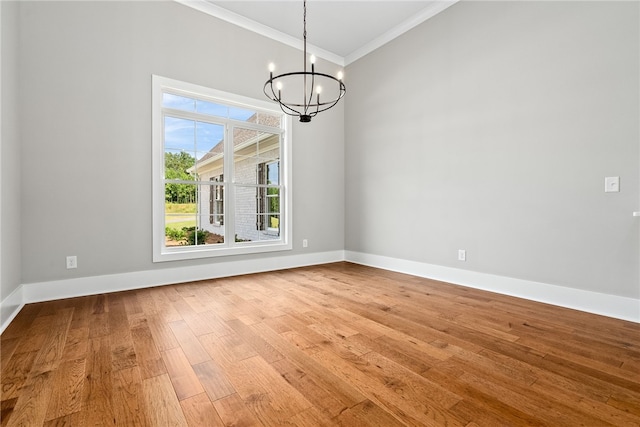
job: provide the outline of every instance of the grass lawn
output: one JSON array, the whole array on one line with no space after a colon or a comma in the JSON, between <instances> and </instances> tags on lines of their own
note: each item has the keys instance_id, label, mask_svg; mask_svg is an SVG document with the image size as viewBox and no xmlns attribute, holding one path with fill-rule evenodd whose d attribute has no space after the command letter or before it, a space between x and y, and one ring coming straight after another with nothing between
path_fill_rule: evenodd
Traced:
<instances>
[{"instance_id":1,"label":"grass lawn","mask_svg":"<svg viewBox=\"0 0 640 427\"><path fill-rule=\"evenodd\" d=\"M192 220L183 221L177 222L171 222L172 219L175 220L175 217L166 217L165 220L166 227L171 228L177 230L182 230L183 227L194 227L196 226L196 222L195 218Z\"/></svg>"},{"instance_id":2,"label":"grass lawn","mask_svg":"<svg viewBox=\"0 0 640 427\"><path fill-rule=\"evenodd\" d=\"M196 204L194 203L181 204L175 203L165 202L165 214L184 214L191 213L196 214Z\"/></svg>"},{"instance_id":3,"label":"grass lawn","mask_svg":"<svg viewBox=\"0 0 640 427\"><path fill-rule=\"evenodd\" d=\"M196 204L194 203L183 204L173 203L165 203L165 226L176 230L180 230L184 227L195 227L196 225L195 215L192 217L186 214L196 214Z\"/></svg>"}]
</instances>

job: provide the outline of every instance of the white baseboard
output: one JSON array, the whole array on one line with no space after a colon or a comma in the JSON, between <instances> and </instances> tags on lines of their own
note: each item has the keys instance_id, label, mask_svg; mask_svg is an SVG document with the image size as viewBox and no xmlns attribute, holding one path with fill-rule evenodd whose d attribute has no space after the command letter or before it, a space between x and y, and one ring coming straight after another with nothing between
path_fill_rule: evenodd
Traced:
<instances>
[{"instance_id":1,"label":"white baseboard","mask_svg":"<svg viewBox=\"0 0 640 427\"><path fill-rule=\"evenodd\" d=\"M23 299L22 286L20 286L4 299L0 305L0 333L2 333L20 311L24 305Z\"/></svg>"},{"instance_id":2,"label":"white baseboard","mask_svg":"<svg viewBox=\"0 0 640 427\"><path fill-rule=\"evenodd\" d=\"M46 301L137 289L186 282L226 277L314 265L344 261L344 251L339 251L261 258L248 260L232 261L186 267L164 268L154 270L77 278L35 283L23 284L0 304L0 310L2 314L1 334L25 304Z\"/></svg>"},{"instance_id":3,"label":"white baseboard","mask_svg":"<svg viewBox=\"0 0 640 427\"><path fill-rule=\"evenodd\" d=\"M186 267L165 268L154 270L23 284L0 303L0 333L4 331L25 304L30 303L151 287L177 283L219 278L343 261L414 275L468 287L475 288L606 316L640 323L640 300L513 278L482 273L351 251L334 251L328 252L217 263Z\"/></svg>"},{"instance_id":4,"label":"white baseboard","mask_svg":"<svg viewBox=\"0 0 640 427\"><path fill-rule=\"evenodd\" d=\"M345 251L345 260L350 262L450 283L463 286L545 303L624 320L640 323L640 300L631 298L582 290L543 283L441 266L351 251Z\"/></svg>"}]
</instances>

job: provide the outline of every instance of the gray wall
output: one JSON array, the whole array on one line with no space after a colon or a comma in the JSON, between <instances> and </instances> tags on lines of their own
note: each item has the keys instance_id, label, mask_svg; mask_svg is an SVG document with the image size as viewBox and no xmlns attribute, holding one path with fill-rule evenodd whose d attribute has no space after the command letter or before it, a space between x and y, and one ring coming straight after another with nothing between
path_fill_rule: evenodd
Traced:
<instances>
[{"instance_id":1,"label":"gray wall","mask_svg":"<svg viewBox=\"0 0 640 427\"><path fill-rule=\"evenodd\" d=\"M346 68L350 89L346 101L346 250L355 251L481 272L639 299L639 222L631 213L640 209L639 96L639 2L461 2ZM621 193L604 193L604 176L621 176ZM457 249L467 249L467 262L457 262Z\"/></svg>"},{"instance_id":2,"label":"gray wall","mask_svg":"<svg viewBox=\"0 0 640 427\"><path fill-rule=\"evenodd\" d=\"M345 249L638 298L640 229L631 212L640 208L638 3L461 2L348 67L346 103L316 117L310 126L294 125L294 254ZM297 69L300 52L172 2L22 2L18 5L2 2L2 298L20 284L253 258L249 256L155 264L151 263L151 168L150 77L152 73L261 99L268 61L276 61L281 69ZM603 193L604 176L621 176L621 193ZM79 269L65 270L65 255L78 255ZM455 261L457 248L469 251L467 263ZM301 239L309 239L309 248L302 252ZM332 64L320 63L319 68L331 70Z\"/></svg>"},{"instance_id":3,"label":"gray wall","mask_svg":"<svg viewBox=\"0 0 640 427\"><path fill-rule=\"evenodd\" d=\"M151 75L155 74L263 100L262 84L268 77L267 64L273 60L283 69L296 69L302 57L300 52L177 3L166 2L22 2L19 6L20 49L19 104L21 116L22 162L22 283L130 272L253 258L248 256L152 264L151 244ZM340 107L304 127L296 122L293 128L293 175L294 251L255 257L342 250L344 245L344 110ZM78 270L65 270L66 255L78 255ZM340 67L322 62L318 65L331 71ZM309 247L303 250L300 244L303 238L309 239Z\"/></svg>"},{"instance_id":4,"label":"gray wall","mask_svg":"<svg viewBox=\"0 0 640 427\"><path fill-rule=\"evenodd\" d=\"M0 265L0 302L8 296L21 285L21 253L20 184L20 157L19 128L17 110L17 89L18 68L17 57L18 51L17 4L13 2L0 2L2 54L1 87L2 98L1 137L0 191L1 221L0 228L1 232Z\"/></svg>"}]
</instances>

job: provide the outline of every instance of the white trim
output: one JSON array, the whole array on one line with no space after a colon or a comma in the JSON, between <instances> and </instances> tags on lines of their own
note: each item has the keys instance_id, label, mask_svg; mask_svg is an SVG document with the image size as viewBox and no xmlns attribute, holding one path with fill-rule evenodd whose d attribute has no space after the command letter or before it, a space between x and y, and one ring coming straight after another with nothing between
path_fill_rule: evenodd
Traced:
<instances>
[{"instance_id":1,"label":"white trim","mask_svg":"<svg viewBox=\"0 0 640 427\"><path fill-rule=\"evenodd\" d=\"M582 290L573 288L483 273L394 258L351 251L345 251L345 260L350 262L450 283L549 304L629 321L640 323L640 300L631 298Z\"/></svg>"},{"instance_id":2,"label":"white trim","mask_svg":"<svg viewBox=\"0 0 640 427\"><path fill-rule=\"evenodd\" d=\"M194 266L171 268L33 283L22 285L0 303L1 334L25 304L46 301L145 288L194 281L220 278L343 261L404 273L463 286L545 303L634 322L640 324L640 300L506 277L357 252L337 250L329 252L271 257L239 261L232 261Z\"/></svg>"},{"instance_id":3,"label":"white trim","mask_svg":"<svg viewBox=\"0 0 640 427\"><path fill-rule=\"evenodd\" d=\"M426 7L408 19L359 48L345 57L326 50L311 44L307 44L307 50L313 52L315 56L319 57L344 67L373 51L399 36L458 2L460 0L438 0L432 2ZM204 0L173 0L179 3L220 19L297 49L303 50L303 41L297 38L255 21Z\"/></svg>"},{"instance_id":4,"label":"white trim","mask_svg":"<svg viewBox=\"0 0 640 427\"><path fill-rule=\"evenodd\" d=\"M432 2L425 8L407 20L395 27L372 40L348 55L344 59L345 66L352 63L382 46L422 23L436 15L459 1L460 0L440 0Z\"/></svg>"},{"instance_id":5,"label":"white trim","mask_svg":"<svg viewBox=\"0 0 640 427\"><path fill-rule=\"evenodd\" d=\"M24 306L23 288L22 284L0 303L0 333L4 332L7 326L12 322L15 317Z\"/></svg>"},{"instance_id":6,"label":"white trim","mask_svg":"<svg viewBox=\"0 0 640 427\"><path fill-rule=\"evenodd\" d=\"M268 257L239 261L231 261L212 264L151 270L135 272L78 278L23 284L0 304L2 319L0 334L5 329L25 304L106 293L118 292L179 283L220 278L301 267L335 262L344 261L344 251L335 251L277 257Z\"/></svg>"},{"instance_id":7,"label":"white trim","mask_svg":"<svg viewBox=\"0 0 640 427\"><path fill-rule=\"evenodd\" d=\"M279 270L342 261L344 257L344 251L335 251L303 255L293 255L281 257L267 257L255 259L182 267L151 270L136 272L79 278L27 284L23 285L24 303L29 303L136 289L202 280L212 279Z\"/></svg>"},{"instance_id":8,"label":"white trim","mask_svg":"<svg viewBox=\"0 0 640 427\"><path fill-rule=\"evenodd\" d=\"M284 33L250 19L204 0L173 0L179 3L220 19L235 25L302 51L303 49L303 41L297 38ZM341 56L311 44L307 43L307 50L314 53L315 56L329 61L341 66L345 66L344 58Z\"/></svg>"}]
</instances>

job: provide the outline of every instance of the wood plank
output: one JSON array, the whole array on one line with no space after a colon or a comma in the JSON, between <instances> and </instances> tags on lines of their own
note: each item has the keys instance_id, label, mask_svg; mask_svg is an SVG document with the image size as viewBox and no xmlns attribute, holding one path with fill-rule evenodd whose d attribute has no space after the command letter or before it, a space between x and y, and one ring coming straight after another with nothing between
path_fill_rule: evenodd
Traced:
<instances>
[{"instance_id":1,"label":"wood plank","mask_svg":"<svg viewBox=\"0 0 640 427\"><path fill-rule=\"evenodd\" d=\"M97 338L90 338L89 343L85 369L87 373L83 386L83 409L86 413L87 425L100 425L111 424L115 418L113 404L112 366L109 336L101 336Z\"/></svg>"},{"instance_id":2,"label":"wood plank","mask_svg":"<svg viewBox=\"0 0 640 427\"><path fill-rule=\"evenodd\" d=\"M52 392L45 421L47 421L58 418L78 412L82 409L82 398L85 372L86 360L84 358L63 362L55 374Z\"/></svg>"},{"instance_id":3,"label":"wood plank","mask_svg":"<svg viewBox=\"0 0 640 427\"><path fill-rule=\"evenodd\" d=\"M37 351L32 351L27 353L18 353L13 355L3 368L0 376L2 384L0 400L4 401L18 397L24 384L27 380L32 370L32 367L38 353Z\"/></svg>"},{"instance_id":4,"label":"wood plank","mask_svg":"<svg viewBox=\"0 0 640 427\"><path fill-rule=\"evenodd\" d=\"M197 376L181 348L177 348L162 352L162 357L176 394L179 400L194 396L203 393L204 390Z\"/></svg>"},{"instance_id":5,"label":"wood plank","mask_svg":"<svg viewBox=\"0 0 640 427\"><path fill-rule=\"evenodd\" d=\"M333 416L334 410L341 410L355 405L365 400L365 397L348 382L343 381L317 362L303 349L297 347L264 324L250 326L255 330L259 332L272 346L286 357L271 364L280 375L310 401L318 401L318 408L323 411L327 411ZM337 401L336 405L333 400Z\"/></svg>"},{"instance_id":6,"label":"wood plank","mask_svg":"<svg viewBox=\"0 0 640 427\"><path fill-rule=\"evenodd\" d=\"M408 399L397 392L405 392L404 383L390 375L385 378L384 374L376 372L369 362L359 357L355 356L349 361L328 351L321 351L311 356L336 375L344 380L354 384L361 393L378 406L383 408L401 422L411 425L440 426L445 420L452 426L461 426L462 424L447 418L445 410L455 404L458 400L455 396L447 396L444 389L436 386L431 388L436 391L436 396L441 396L446 405L438 406L424 398L414 399ZM408 389L411 395L413 390ZM425 397L428 394L420 394ZM372 378L371 374L376 374Z\"/></svg>"},{"instance_id":7,"label":"wood plank","mask_svg":"<svg viewBox=\"0 0 640 427\"><path fill-rule=\"evenodd\" d=\"M86 426L87 424L85 411L80 411L82 412L77 412L48 421L43 424L44 427L67 427Z\"/></svg>"},{"instance_id":8,"label":"wood plank","mask_svg":"<svg viewBox=\"0 0 640 427\"><path fill-rule=\"evenodd\" d=\"M202 363L211 359L207 352L184 320L169 322L169 326L175 336L177 341L184 352L191 365Z\"/></svg>"},{"instance_id":9,"label":"wood plank","mask_svg":"<svg viewBox=\"0 0 640 427\"><path fill-rule=\"evenodd\" d=\"M180 403L187 422L190 427L199 427L203 426L214 427L224 427L225 425L216 411L212 403L205 393L204 393L182 400Z\"/></svg>"},{"instance_id":10,"label":"wood plank","mask_svg":"<svg viewBox=\"0 0 640 427\"><path fill-rule=\"evenodd\" d=\"M256 427L262 425L247 407L242 399L237 394L233 394L224 398L214 401L213 404L222 421L225 426L244 427Z\"/></svg>"},{"instance_id":11,"label":"wood plank","mask_svg":"<svg viewBox=\"0 0 640 427\"><path fill-rule=\"evenodd\" d=\"M225 372L213 359L200 364L194 365L193 369L198 379L204 388L209 399L213 401L223 398L237 392L231 382L229 381Z\"/></svg>"},{"instance_id":12,"label":"wood plank","mask_svg":"<svg viewBox=\"0 0 640 427\"><path fill-rule=\"evenodd\" d=\"M187 422L169 378L168 374L164 374L142 380L143 397L151 426L187 426Z\"/></svg>"},{"instance_id":13,"label":"wood plank","mask_svg":"<svg viewBox=\"0 0 640 427\"><path fill-rule=\"evenodd\" d=\"M63 309L58 312L53 321L49 326L48 332L37 355L32 368L34 372L48 372L54 370L59 364L61 360L73 312L73 309Z\"/></svg>"},{"instance_id":14,"label":"wood plank","mask_svg":"<svg viewBox=\"0 0 640 427\"><path fill-rule=\"evenodd\" d=\"M5 427L8 423L8 421L13 413L13 410L18 399L17 397L15 398L0 401L0 426Z\"/></svg>"},{"instance_id":15,"label":"wood plank","mask_svg":"<svg viewBox=\"0 0 640 427\"><path fill-rule=\"evenodd\" d=\"M147 325L152 334L155 345L160 352L179 347L180 345L173 332L170 324L165 321L161 315L152 315L147 317Z\"/></svg>"},{"instance_id":16,"label":"wood plank","mask_svg":"<svg viewBox=\"0 0 640 427\"><path fill-rule=\"evenodd\" d=\"M382 427L405 426L406 424L395 418L370 400L366 400L352 407L347 409L334 418L337 425L345 427L360 426Z\"/></svg>"},{"instance_id":17,"label":"wood plank","mask_svg":"<svg viewBox=\"0 0 640 427\"><path fill-rule=\"evenodd\" d=\"M261 422L267 425L282 425L285 421L301 411L311 407L310 403L266 362L258 356L238 361L228 373L230 380L238 391L238 395L244 400L245 404Z\"/></svg>"},{"instance_id":18,"label":"wood plank","mask_svg":"<svg viewBox=\"0 0 640 427\"><path fill-rule=\"evenodd\" d=\"M53 372L49 371L37 372L30 376L25 385L21 390L21 393L16 402L11 415L8 420L7 427L18 426L35 426L42 425L45 421L48 406L53 387Z\"/></svg>"},{"instance_id":19,"label":"wood plank","mask_svg":"<svg viewBox=\"0 0 640 427\"><path fill-rule=\"evenodd\" d=\"M25 305L0 338L0 425L50 426L113 425L117 426L202 425L267 426L486 426L613 425L621 427L640 425L640 324L623 321L344 262L324 265Z\"/></svg>"},{"instance_id":20,"label":"wood plank","mask_svg":"<svg viewBox=\"0 0 640 427\"><path fill-rule=\"evenodd\" d=\"M329 419L337 416L349 408L345 404L341 402L340 397L332 394L331 389L327 390L322 381L318 381L299 367L287 359L281 359L271 364L275 370L293 387L301 393L317 410L326 415Z\"/></svg>"},{"instance_id":21,"label":"wood plank","mask_svg":"<svg viewBox=\"0 0 640 427\"><path fill-rule=\"evenodd\" d=\"M122 427L135 426L151 426L143 398L143 393L142 380L138 367L133 367L117 370L112 373L113 397L115 424Z\"/></svg>"},{"instance_id":22,"label":"wood plank","mask_svg":"<svg viewBox=\"0 0 640 427\"><path fill-rule=\"evenodd\" d=\"M160 354L156 346L151 332L145 322L131 330L134 347L136 354L136 360L139 367L142 379L149 378L166 373L166 368L163 362Z\"/></svg>"}]
</instances>

